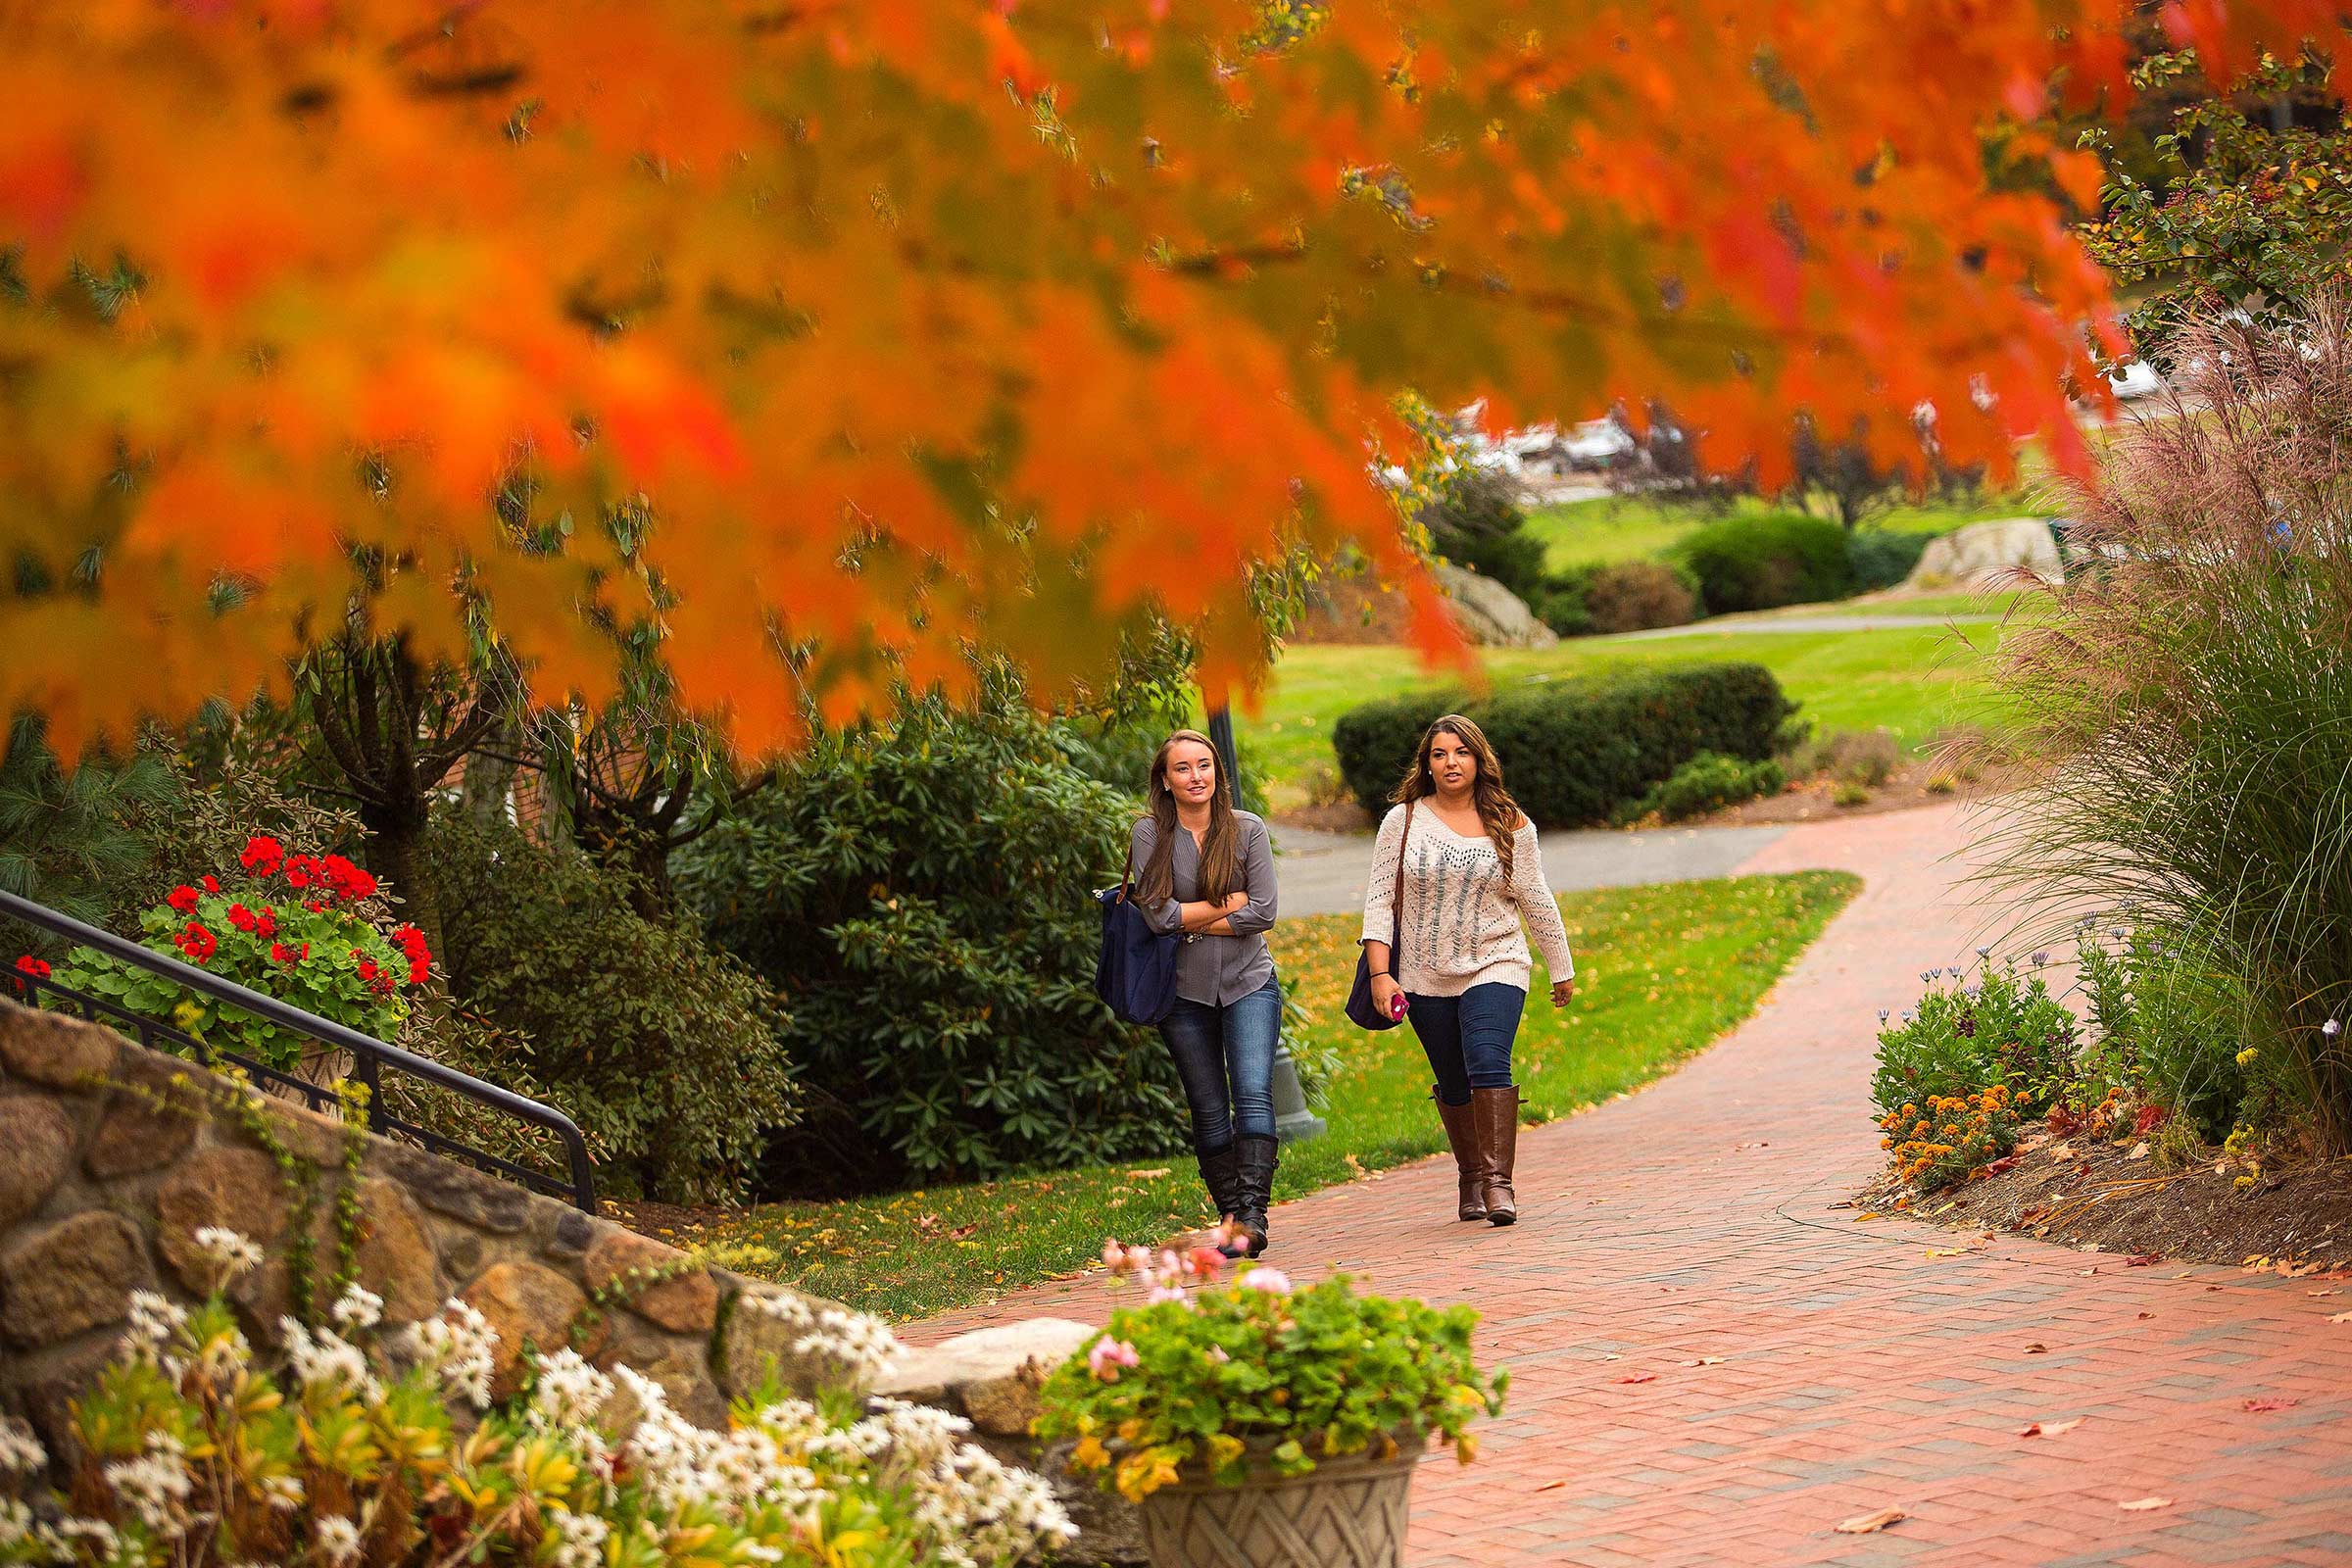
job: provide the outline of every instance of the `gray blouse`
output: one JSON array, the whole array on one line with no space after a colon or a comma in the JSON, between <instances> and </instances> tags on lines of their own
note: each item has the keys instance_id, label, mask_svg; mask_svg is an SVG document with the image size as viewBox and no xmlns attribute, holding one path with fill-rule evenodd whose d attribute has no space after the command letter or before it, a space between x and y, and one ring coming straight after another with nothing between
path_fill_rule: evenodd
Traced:
<instances>
[{"instance_id":1,"label":"gray blouse","mask_svg":"<svg viewBox=\"0 0 2352 1568\"><path fill-rule=\"evenodd\" d=\"M1234 935L1188 934L1178 949L1176 993L1182 1000L1227 1006L1261 989L1276 973L1263 934L1276 919L1277 887L1269 834L1264 822L1252 812L1235 810L1248 905L1227 917ZM1172 855L1173 898L1155 906L1138 900L1137 906L1152 929L1163 934L1181 929L1180 903L1200 901L1200 850L1191 832L1178 828ZM1156 822L1147 815L1137 822L1130 839L1134 864L1140 874L1156 841Z\"/></svg>"}]
</instances>

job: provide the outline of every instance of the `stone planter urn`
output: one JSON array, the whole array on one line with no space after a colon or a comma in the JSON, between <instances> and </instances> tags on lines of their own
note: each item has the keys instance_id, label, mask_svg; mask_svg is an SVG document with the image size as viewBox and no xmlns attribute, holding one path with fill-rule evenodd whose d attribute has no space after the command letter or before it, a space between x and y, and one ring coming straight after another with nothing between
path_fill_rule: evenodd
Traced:
<instances>
[{"instance_id":1,"label":"stone planter urn","mask_svg":"<svg viewBox=\"0 0 2352 1568\"><path fill-rule=\"evenodd\" d=\"M1139 1505L1145 1544L1153 1568L1401 1568L1410 1483L1425 1445L1410 1440L1385 1460L1370 1453L1323 1459L1307 1474L1289 1478L1260 1463L1239 1486L1217 1486L1200 1474L1153 1491Z\"/></svg>"}]
</instances>

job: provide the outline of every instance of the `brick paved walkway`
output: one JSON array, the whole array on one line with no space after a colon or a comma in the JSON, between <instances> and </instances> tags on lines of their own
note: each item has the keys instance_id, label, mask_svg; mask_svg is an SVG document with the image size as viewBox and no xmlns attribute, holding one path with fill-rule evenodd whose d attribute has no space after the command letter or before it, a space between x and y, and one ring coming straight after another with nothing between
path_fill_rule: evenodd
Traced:
<instances>
[{"instance_id":1,"label":"brick paved walkway","mask_svg":"<svg viewBox=\"0 0 2352 1568\"><path fill-rule=\"evenodd\" d=\"M1505 1563L1619 1564L1951 1563L2087 1565L2352 1564L2352 1326L2326 1319L2352 1306L2352 1289L2172 1264L2149 1267L2005 1237L1992 1241L1832 1209L1881 1159L1864 1097L1878 1005L1905 1005L1919 971L1965 956L1981 923L1939 858L1963 839L1953 812L1934 809L1797 828L1757 856L1747 871L1846 866L1869 885L1745 1026L1676 1075L1641 1093L1522 1138L1520 1225L1504 1232L1453 1223L1450 1163L1432 1162L1316 1195L1277 1211L1275 1258L1296 1274L1341 1264L1385 1290L1479 1305L1485 1355L1513 1373L1509 1409L1484 1428L1481 1462L1465 1469L1439 1455L1419 1471L1409 1560L1418 1568ZM908 1331L922 1341L1013 1315L1101 1316L1109 1293L1093 1281L1047 1286ZM1835 1535L1837 1522L1890 1506L1910 1517L1876 1536ZM2019 1438L2027 1422L2082 1421L2057 1438ZM2172 1506L2134 1513L2117 1504L2154 1495ZM2257 1397L2298 1402L2264 1414L2244 1408Z\"/></svg>"}]
</instances>

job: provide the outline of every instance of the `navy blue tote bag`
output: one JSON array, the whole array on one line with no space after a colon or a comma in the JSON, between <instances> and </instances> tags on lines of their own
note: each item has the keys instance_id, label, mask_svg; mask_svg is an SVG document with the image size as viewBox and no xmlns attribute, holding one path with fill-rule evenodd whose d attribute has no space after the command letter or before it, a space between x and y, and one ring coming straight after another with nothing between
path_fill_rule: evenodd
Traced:
<instances>
[{"instance_id":1,"label":"navy blue tote bag","mask_svg":"<svg viewBox=\"0 0 2352 1568\"><path fill-rule=\"evenodd\" d=\"M1176 967L1181 935L1155 933L1132 900L1132 856L1131 852L1119 886L1095 893L1102 909L1102 930L1096 981L1097 993L1120 1020L1156 1026L1171 1012L1176 999Z\"/></svg>"}]
</instances>

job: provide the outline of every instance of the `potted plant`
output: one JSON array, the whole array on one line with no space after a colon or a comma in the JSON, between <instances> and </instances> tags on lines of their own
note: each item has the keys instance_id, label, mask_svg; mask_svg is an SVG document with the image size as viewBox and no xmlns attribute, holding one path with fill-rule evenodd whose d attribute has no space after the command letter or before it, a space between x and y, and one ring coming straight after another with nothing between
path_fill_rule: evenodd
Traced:
<instances>
[{"instance_id":1,"label":"potted plant","mask_svg":"<svg viewBox=\"0 0 2352 1568\"><path fill-rule=\"evenodd\" d=\"M1147 1547L1158 1568L1247 1562L1253 1568L1375 1568L1401 1563L1409 1483L1433 1433L1466 1463L1476 1452L1468 1422L1500 1409L1508 1374L1481 1375L1471 1350L1474 1310L1358 1294L1343 1274L1298 1291L1277 1270L1250 1264L1228 1284L1216 1280L1221 1258L1212 1247L1154 1255L1112 1243L1104 1251L1114 1270L1149 1289L1145 1302L1115 1310L1108 1325L1046 1382L1034 1430L1042 1439L1072 1442L1071 1468L1094 1472L1140 1507Z\"/></svg>"}]
</instances>

